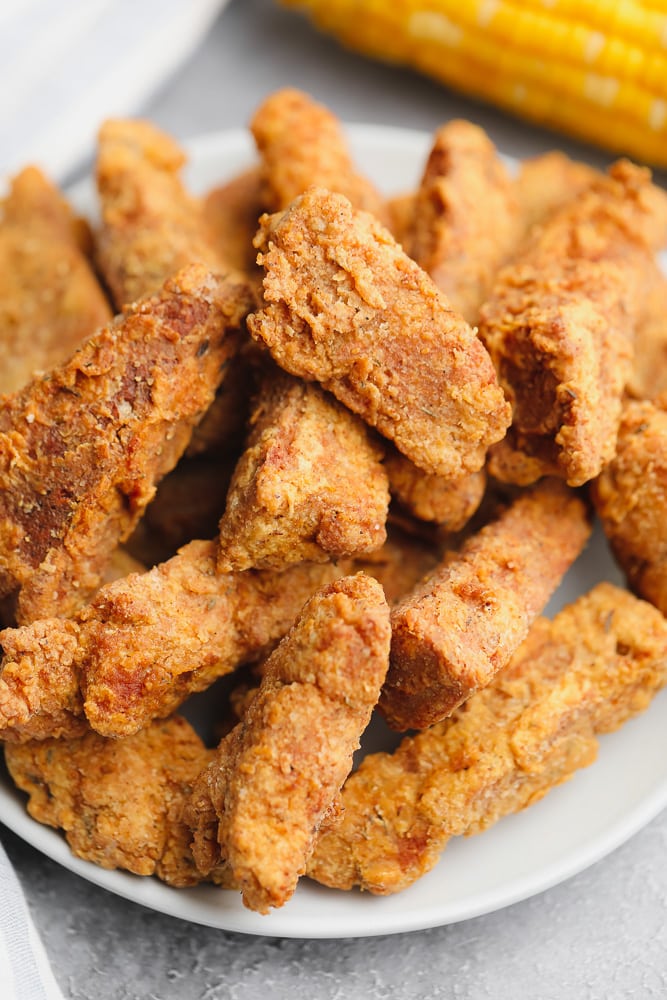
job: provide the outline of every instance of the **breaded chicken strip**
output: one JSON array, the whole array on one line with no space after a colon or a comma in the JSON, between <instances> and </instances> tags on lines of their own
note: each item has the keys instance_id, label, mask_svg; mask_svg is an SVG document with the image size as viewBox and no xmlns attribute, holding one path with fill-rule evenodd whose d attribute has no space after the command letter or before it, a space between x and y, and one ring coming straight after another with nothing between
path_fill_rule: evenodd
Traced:
<instances>
[{"instance_id":1,"label":"breaded chicken strip","mask_svg":"<svg viewBox=\"0 0 667 1000\"><path fill-rule=\"evenodd\" d=\"M389 524L387 530L387 539L384 545L376 551L341 564L347 572L361 571L377 580L382 585L388 604L393 606L415 588L424 578L435 570L440 560L439 552L435 546L405 532L399 527Z\"/></svg>"},{"instance_id":2,"label":"breaded chicken strip","mask_svg":"<svg viewBox=\"0 0 667 1000\"><path fill-rule=\"evenodd\" d=\"M307 384L273 368L263 377L251 417L251 429L246 448L234 472L220 526L219 572L232 572L250 568L279 569L301 561L321 561L373 551L385 542L389 489L380 446L370 437L366 424L314 384Z\"/></svg>"},{"instance_id":3,"label":"breaded chicken strip","mask_svg":"<svg viewBox=\"0 0 667 1000\"><path fill-rule=\"evenodd\" d=\"M488 446L502 438L511 416L488 355L472 329L451 308L428 276L402 251L389 232L368 213L355 212L345 197L320 189L311 189L281 215L265 216L256 242L265 271L264 287L265 307L248 318L252 336L266 344L279 365L293 374L316 381L396 444L399 450L425 471L457 479L482 467Z\"/></svg>"},{"instance_id":4,"label":"breaded chicken strip","mask_svg":"<svg viewBox=\"0 0 667 1000\"><path fill-rule=\"evenodd\" d=\"M0 369L0 393L9 393L22 388L37 371L47 370L65 360L82 341L111 318L110 307L85 255L84 246L89 240L86 228L75 216L59 192L36 167L27 167L12 180L8 195L0 203L0 347L3 364Z\"/></svg>"},{"instance_id":5,"label":"breaded chicken strip","mask_svg":"<svg viewBox=\"0 0 667 1000\"><path fill-rule=\"evenodd\" d=\"M298 196L315 184L346 196L355 208L365 210L383 218L383 200L371 182L357 173L352 162L341 124L333 113L300 90L287 88L272 93L256 111L250 125L261 159L260 167L263 207L272 212L285 209Z\"/></svg>"},{"instance_id":6,"label":"breaded chicken strip","mask_svg":"<svg viewBox=\"0 0 667 1000\"><path fill-rule=\"evenodd\" d=\"M216 543L199 541L188 544L172 559L142 574L134 574L103 587L74 620L50 619L0 633L0 643L5 653L0 672L0 740L22 740L55 735L54 727L67 734L67 725L84 710L91 726L105 736L127 736L159 717L166 717L192 693L203 689L241 663L264 657L284 635L307 600L317 588L343 575L344 569L330 564L300 564L281 573L253 571L236 574L216 574Z\"/></svg>"},{"instance_id":7,"label":"breaded chicken strip","mask_svg":"<svg viewBox=\"0 0 667 1000\"><path fill-rule=\"evenodd\" d=\"M211 243L216 249L220 257L236 270L244 272L250 279L261 281L261 273L256 265L256 253L253 247L253 239L257 230L259 217L265 209L262 199L261 176L260 168L256 166L244 171L227 182L210 190L203 199L202 211L209 231Z\"/></svg>"},{"instance_id":8,"label":"breaded chicken strip","mask_svg":"<svg viewBox=\"0 0 667 1000\"><path fill-rule=\"evenodd\" d=\"M89 728L83 713L83 702L80 689L79 664L81 657L81 632L77 622L58 618L45 619L17 629L5 629L0 634L2 657L0 679L0 739L6 742L19 743L50 738L70 738L79 736Z\"/></svg>"},{"instance_id":9,"label":"breaded chicken strip","mask_svg":"<svg viewBox=\"0 0 667 1000\"><path fill-rule=\"evenodd\" d=\"M308 601L297 621L266 663L261 684L242 721L220 744L214 760L197 781L185 817L194 830L193 851L197 865L205 875L222 860L229 868L233 882L241 889L245 905L262 913L283 905L294 891L311 852L318 829L352 767L352 755L369 720L387 669L390 637L389 612L380 584L361 573L338 581L321 590Z\"/></svg>"},{"instance_id":10,"label":"breaded chicken strip","mask_svg":"<svg viewBox=\"0 0 667 1000\"><path fill-rule=\"evenodd\" d=\"M156 875L175 886L193 885L201 881L189 846L190 832L179 817L193 783L212 756L186 720L178 716L152 724L142 732L123 740L108 740L91 731L74 740L46 740L5 747L6 766L18 787L29 794L28 811L37 822L63 829L73 854L106 869L125 869L139 875Z\"/></svg>"},{"instance_id":11,"label":"breaded chicken strip","mask_svg":"<svg viewBox=\"0 0 667 1000\"><path fill-rule=\"evenodd\" d=\"M545 474L559 475L571 485L580 485L596 476L613 455L624 388L631 376L634 332L642 310L654 250L663 242L667 229L667 195L651 184L649 172L622 160L611 167L609 174L591 185L534 231L522 254L498 276L492 296L481 310L480 335L491 355L513 409L513 425L507 437L492 453L489 470L500 479L525 485Z\"/></svg>"},{"instance_id":12,"label":"breaded chicken strip","mask_svg":"<svg viewBox=\"0 0 667 1000\"><path fill-rule=\"evenodd\" d=\"M629 395L638 399L653 399L667 390L667 276L656 266L653 273L650 288L644 302L642 313L637 325L635 340L633 370L626 389Z\"/></svg>"},{"instance_id":13,"label":"breaded chicken strip","mask_svg":"<svg viewBox=\"0 0 667 1000\"><path fill-rule=\"evenodd\" d=\"M481 128L467 121L453 120L437 130L414 203L412 222L404 249L430 275L454 308L471 325L477 324L480 306L489 294L496 271L512 256L523 233L513 181L490 139Z\"/></svg>"},{"instance_id":14,"label":"breaded chicken strip","mask_svg":"<svg viewBox=\"0 0 667 1000\"><path fill-rule=\"evenodd\" d=\"M147 121L124 119L110 119L100 128L96 172L101 218L97 239L96 253L98 265L118 309L158 290L165 281L186 265L199 262L214 272L229 272L230 266L214 246L201 202L188 194L179 176L186 159L184 152L172 138Z\"/></svg>"},{"instance_id":15,"label":"breaded chicken strip","mask_svg":"<svg viewBox=\"0 0 667 1000\"><path fill-rule=\"evenodd\" d=\"M357 885L379 895L401 891L434 866L450 837L480 833L504 816L527 807L596 758L598 734L615 730L631 717L644 710L667 679L667 623L655 608L604 582L558 614L552 622L539 618L510 664L487 688L474 695L449 719L414 737L406 737L394 753L369 754L343 787L341 817L319 836L306 874L326 885L345 890Z\"/></svg>"},{"instance_id":16,"label":"breaded chicken strip","mask_svg":"<svg viewBox=\"0 0 667 1000\"><path fill-rule=\"evenodd\" d=\"M538 156L521 161L516 182L516 191L523 231L527 233L536 225L544 223L552 213L574 199L593 182L599 180L601 176L599 171L587 164L572 159L562 152L554 150Z\"/></svg>"},{"instance_id":17,"label":"breaded chicken strip","mask_svg":"<svg viewBox=\"0 0 667 1000\"><path fill-rule=\"evenodd\" d=\"M627 401L624 407L618 438L616 455L592 485L592 499L616 558L627 577L630 586L642 597L656 605L663 613L667 612L667 392L653 401Z\"/></svg>"},{"instance_id":18,"label":"breaded chicken strip","mask_svg":"<svg viewBox=\"0 0 667 1000\"><path fill-rule=\"evenodd\" d=\"M55 615L69 616L97 589L113 549L128 536L155 492L155 483L176 464L222 378L225 364L236 348L239 328L250 306L248 286L213 276L200 266L192 266L169 281L158 295L135 304L126 313L88 339L69 361L14 395L0 399L0 596L19 590L16 620L21 623Z\"/></svg>"},{"instance_id":19,"label":"breaded chicken strip","mask_svg":"<svg viewBox=\"0 0 667 1000\"><path fill-rule=\"evenodd\" d=\"M426 473L395 449L387 450L384 464L389 480L390 493L406 510L419 519L440 525L448 531L455 532L463 528L479 507L486 488L486 474L483 469L468 474L459 480L451 480L444 477Z\"/></svg>"},{"instance_id":20,"label":"breaded chicken strip","mask_svg":"<svg viewBox=\"0 0 667 1000\"><path fill-rule=\"evenodd\" d=\"M390 725L395 729L425 728L443 719L477 690L486 686L508 662L567 571L582 550L591 532L586 505L558 480L546 480L519 497L498 518L469 539L458 554L443 561L440 568L393 611L391 667L378 705Z\"/></svg>"}]
</instances>

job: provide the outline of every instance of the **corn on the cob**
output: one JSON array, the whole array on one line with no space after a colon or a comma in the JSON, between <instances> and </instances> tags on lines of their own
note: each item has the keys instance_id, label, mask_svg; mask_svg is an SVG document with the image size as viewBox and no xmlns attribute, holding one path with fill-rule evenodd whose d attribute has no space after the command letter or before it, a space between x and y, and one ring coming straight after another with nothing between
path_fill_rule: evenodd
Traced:
<instances>
[{"instance_id":1,"label":"corn on the cob","mask_svg":"<svg viewBox=\"0 0 667 1000\"><path fill-rule=\"evenodd\" d=\"M505 108L521 116L657 166L667 167L667 0L468 0L323 0L282 0L283 4L307 11L317 26L334 35L346 45L382 60L410 65L455 88Z\"/></svg>"}]
</instances>

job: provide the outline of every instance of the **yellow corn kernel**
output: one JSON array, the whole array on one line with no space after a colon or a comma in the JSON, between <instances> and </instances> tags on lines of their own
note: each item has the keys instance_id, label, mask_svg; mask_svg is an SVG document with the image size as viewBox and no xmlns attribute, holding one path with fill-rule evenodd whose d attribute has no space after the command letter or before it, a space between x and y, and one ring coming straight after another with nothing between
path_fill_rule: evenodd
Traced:
<instances>
[{"instance_id":1,"label":"yellow corn kernel","mask_svg":"<svg viewBox=\"0 0 667 1000\"><path fill-rule=\"evenodd\" d=\"M387 61L409 65L452 87L504 107L528 119L558 129L607 148L667 168L667 0L474 0L465 4L458 0L281 0L285 5L301 8L320 27L350 47Z\"/></svg>"}]
</instances>

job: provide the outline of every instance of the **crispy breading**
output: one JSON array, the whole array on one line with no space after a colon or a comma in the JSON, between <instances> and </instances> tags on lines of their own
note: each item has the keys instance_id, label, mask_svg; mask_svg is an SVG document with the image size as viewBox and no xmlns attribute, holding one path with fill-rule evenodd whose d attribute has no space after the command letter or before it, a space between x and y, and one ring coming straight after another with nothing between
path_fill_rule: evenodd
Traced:
<instances>
[{"instance_id":1,"label":"crispy breading","mask_svg":"<svg viewBox=\"0 0 667 1000\"><path fill-rule=\"evenodd\" d=\"M394 448L387 451L384 462L391 494L408 511L417 518L440 525L448 531L453 532L461 530L479 507L486 488L486 474L483 469L468 474L459 480L452 480L424 472Z\"/></svg>"},{"instance_id":2,"label":"crispy breading","mask_svg":"<svg viewBox=\"0 0 667 1000\"><path fill-rule=\"evenodd\" d=\"M321 561L373 551L384 543L389 494L387 476L381 461L382 449L371 437L365 424L315 384L305 383L274 368L263 376L251 416L251 430L245 449L234 471L220 528L219 572L232 572L250 568L279 569L301 561Z\"/></svg>"},{"instance_id":3,"label":"crispy breading","mask_svg":"<svg viewBox=\"0 0 667 1000\"><path fill-rule=\"evenodd\" d=\"M317 588L345 574L343 567L332 564L299 564L282 573L254 571L236 574L216 574L216 543L196 541L183 548L174 558L142 574L134 574L104 586L74 620L51 619L0 633L0 644L6 653L0 667L0 740L43 738L52 734L50 719L85 712L91 726L105 736L128 736L148 724L153 718L169 716L191 693L202 690L241 663L257 660L269 653L290 627L296 615ZM82 688L84 703L75 693Z\"/></svg>"},{"instance_id":4,"label":"crispy breading","mask_svg":"<svg viewBox=\"0 0 667 1000\"><path fill-rule=\"evenodd\" d=\"M410 232L413 220L416 191L406 191L388 198L385 204L385 210L386 224L396 241L405 248L406 243L410 236Z\"/></svg>"},{"instance_id":5,"label":"crispy breading","mask_svg":"<svg viewBox=\"0 0 667 1000\"><path fill-rule=\"evenodd\" d=\"M397 603L438 566L440 558L438 548L407 533L395 525L388 525L387 539L384 545L376 551L343 563L347 572L362 571L375 578L383 587L387 601L391 607Z\"/></svg>"},{"instance_id":6,"label":"crispy breading","mask_svg":"<svg viewBox=\"0 0 667 1000\"><path fill-rule=\"evenodd\" d=\"M592 485L591 493L594 504L617 561L627 576L629 584L639 595L655 604L663 613L667 611L667 392L653 401L629 401L625 404L618 437L616 455Z\"/></svg>"},{"instance_id":7,"label":"crispy breading","mask_svg":"<svg viewBox=\"0 0 667 1000\"><path fill-rule=\"evenodd\" d=\"M129 535L155 491L155 483L175 465L222 378L226 361L236 349L239 328L250 306L247 285L216 277L196 264L169 280L158 295L135 304L116 320L89 338L68 362L11 396L0 398L0 597L18 589L17 622L22 623L54 615L69 615L98 587L113 549Z\"/></svg>"},{"instance_id":8,"label":"crispy breading","mask_svg":"<svg viewBox=\"0 0 667 1000\"><path fill-rule=\"evenodd\" d=\"M64 361L82 341L111 318L110 306L81 247L85 240L85 230L60 193L36 167L28 167L12 179L7 197L0 202L0 347L3 359L0 374L0 393L14 392L24 386L37 371L44 371Z\"/></svg>"},{"instance_id":9,"label":"crispy breading","mask_svg":"<svg viewBox=\"0 0 667 1000\"><path fill-rule=\"evenodd\" d=\"M230 267L213 245L201 202L186 191L179 175L186 159L184 152L171 137L147 121L126 119L109 119L100 128L96 172L101 219L96 238L96 254L98 266L118 309L158 290L164 282L182 268L197 261L215 273L229 271Z\"/></svg>"},{"instance_id":10,"label":"crispy breading","mask_svg":"<svg viewBox=\"0 0 667 1000\"><path fill-rule=\"evenodd\" d=\"M634 331L641 313L654 251L667 234L667 195L651 184L649 172L620 160L601 178L539 226L515 262L502 270L480 316L480 335L489 350L513 409L513 423L506 439L491 452L490 471L499 478L526 485L543 474L559 475L574 486L594 478L614 453L623 390L631 375Z\"/></svg>"},{"instance_id":11,"label":"crispy breading","mask_svg":"<svg viewBox=\"0 0 667 1000\"><path fill-rule=\"evenodd\" d=\"M644 709L667 679L667 622L655 608L604 582L559 613L552 622L539 618L510 664L488 687L474 695L449 719L413 737L406 737L395 752L368 755L342 789L340 818L319 836L306 874L326 885L345 890L357 885L379 895L401 891L434 866L450 837L480 833L504 816L527 807L595 759L597 748L596 734L610 732Z\"/></svg>"},{"instance_id":12,"label":"crispy breading","mask_svg":"<svg viewBox=\"0 0 667 1000\"><path fill-rule=\"evenodd\" d=\"M175 886L193 885L202 880L189 847L189 830L178 818L195 780L212 756L186 720L178 716L154 724L125 740L108 740L91 731L77 739L36 741L5 748L7 767L17 786L29 794L28 812L38 822L62 829L74 855L108 869L123 868L141 876L155 874Z\"/></svg>"},{"instance_id":13,"label":"crispy breading","mask_svg":"<svg viewBox=\"0 0 667 1000\"><path fill-rule=\"evenodd\" d=\"M136 731L153 718L169 715L190 693L202 690L241 663L261 658L281 639L308 598L321 585L343 575L343 569L330 564L301 563L282 572L249 570L243 573L218 574L215 567L216 545L206 542L193 542L168 562L139 577L131 577L103 589L80 617L85 635L85 656L81 668L85 713L92 727L106 736L122 736Z\"/></svg>"},{"instance_id":14,"label":"crispy breading","mask_svg":"<svg viewBox=\"0 0 667 1000\"><path fill-rule=\"evenodd\" d=\"M266 274L264 282L265 307L248 318L252 335L266 344L279 365L297 376L316 381L396 444L399 449L425 471L457 479L482 467L488 446L502 437L511 416L487 353L472 329L452 309L429 277L401 249L390 234L369 213L355 212L346 198L322 189L311 189L281 215L265 216L256 242Z\"/></svg>"},{"instance_id":15,"label":"crispy breading","mask_svg":"<svg viewBox=\"0 0 667 1000\"><path fill-rule=\"evenodd\" d=\"M393 610L391 666L378 706L390 725L397 729L424 728L442 720L475 691L486 686L507 663L528 632L533 620L543 609L564 574L582 550L591 531L587 506L559 480L546 480L519 497L498 518L469 539L458 554L446 558L437 571Z\"/></svg>"},{"instance_id":16,"label":"crispy breading","mask_svg":"<svg viewBox=\"0 0 667 1000\"><path fill-rule=\"evenodd\" d=\"M272 93L256 110L250 125L261 159L260 165L263 206L267 211L278 211L286 208L298 196L314 185L344 194L356 208L369 211L382 218L384 210L383 200L372 183L355 170L341 124L332 112L303 92L292 88L286 88Z\"/></svg>"},{"instance_id":17,"label":"crispy breading","mask_svg":"<svg viewBox=\"0 0 667 1000\"><path fill-rule=\"evenodd\" d=\"M523 233L514 184L494 145L482 129L468 121L452 120L437 130L421 181L415 197L412 222L404 246L412 258L428 272L453 307L470 324L477 324L481 304L487 297L498 269L512 256Z\"/></svg>"},{"instance_id":18,"label":"crispy breading","mask_svg":"<svg viewBox=\"0 0 667 1000\"><path fill-rule=\"evenodd\" d=\"M259 166L254 166L209 191L203 198L203 214L210 233L210 239L222 259L235 269L243 272L253 281L261 281L261 275L256 265L256 253L253 247L253 239L257 230L259 217L267 207L262 203L261 188L261 172Z\"/></svg>"},{"instance_id":19,"label":"crispy breading","mask_svg":"<svg viewBox=\"0 0 667 1000\"><path fill-rule=\"evenodd\" d=\"M84 717L78 670L81 646L80 628L76 622L57 618L38 621L18 629L6 629L0 633L2 656L0 679L0 739L7 742L20 743L52 737L77 737L89 728Z\"/></svg>"},{"instance_id":20,"label":"crispy breading","mask_svg":"<svg viewBox=\"0 0 667 1000\"><path fill-rule=\"evenodd\" d=\"M634 360L632 373L626 389L627 393L636 399L653 399L667 390L667 275L656 265L651 276L650 287L643 305L642 313L637 325L634 347Z\"/></svg>"},{"instance_id":21,"label":"crispy breading","mask_svg":"<svg viewBox=\"0 0 667 1000\"><path fill-rule=\"evenodd\" d=\"M575 198L594 181L599 180L601 175L599 171L585 163L571 159L563 152L555 150L538 156L521 161L516 182L516 191L523 230L527 233L536 225L542 223L554 212Z\"/></svg>"},{"instance_id":22,"label":"crispy breading","mask_svg":"<svg viewBox=\"0 0 667 1000\"><path fill-rule=\"evenodd\" d=\"M185 817L194 829L193 854L203 875L222 859L227 866L248 907L262 913L283 905L295 890L299 876L303 874L317 831L352 767L352 755L369 720L387 669L390 637L389 612L380 584L361 573L335 582L317 592L307 603L297 621L266 663L260 687L241 722L221 743L214 759L196 783Z\"/></svg>"}]
</instances>

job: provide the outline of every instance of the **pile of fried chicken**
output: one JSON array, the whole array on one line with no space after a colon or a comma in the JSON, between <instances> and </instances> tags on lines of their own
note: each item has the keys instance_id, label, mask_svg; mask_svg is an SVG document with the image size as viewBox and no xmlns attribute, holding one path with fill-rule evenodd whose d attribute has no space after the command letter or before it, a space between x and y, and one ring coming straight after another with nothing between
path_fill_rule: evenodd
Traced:
<instances>
[{"instance_id":1,"label":"pile of fried chicken","mask_svg":"<svg viewBox=\"0 0 667 1000\"><path fill-rule=\"evenodd\" d=\"M263 914L286 903L303 874L330 887L386 894L402 890L434 866L450 837L473 834L534 802L595 758L599 738L645 708L667 679L667 286L656 257L667 241L667 196L644 169L620 160L604 174L555 152L526 162L512 177L488 137L470 122L451 121L436 132L418 189L386 199L354 167L340 122L307 95L291 89L269 95L252 119L257 165L197 199L183 185L184 152L147 121L111 120L101 127L96 166L100 221L92 231L36 167L15 176L1 209L0 327L5 363L0 374L0 732L8 768L36 820L62 829L77 856L186 887L206 881L241 892L245 905ZM596 512L630 588L600 583L549 620L541 612L589 539ZM217 689L226 684L214 746L207 746L178 709L194 693ZM394 753L369 753L355 771L352 757L375 709L403 737Z\"/></svg>"}]
</instances>

